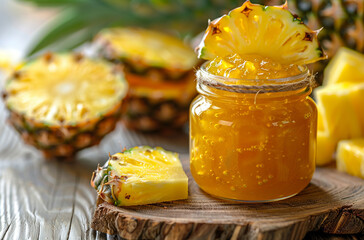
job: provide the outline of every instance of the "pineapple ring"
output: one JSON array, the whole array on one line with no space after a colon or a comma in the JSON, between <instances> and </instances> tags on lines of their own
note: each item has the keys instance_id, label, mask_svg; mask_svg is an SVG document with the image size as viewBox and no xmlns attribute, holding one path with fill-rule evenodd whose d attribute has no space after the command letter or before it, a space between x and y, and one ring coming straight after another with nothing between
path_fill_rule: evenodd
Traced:
<instances>
[{"instance_id":1,"label":"pineapple ring","mask_svg":"<svg viewBox=\"0 0 364 240\"><path fill-rule=\"evenodd\" d=\"M42 57L30 62L17 71L12 78L8 80L5 89L7 106L11 110L25 115L25 117L45 123L49 125L72 124L97 119L118 105L126 94L127 88L127 84L122 75L113 71L112 65L100 60L93 60L83 57L79 54L47 54Z\"/></svg>"},{"instance_id":2,"label":"pineapple ring","mask_svg":"<svg viewBox=\"0 0 364 240\"><path fill-rule=\"evenodd\" d=\"M199 57L208 60L212 60L218 57L223 57L237 53L242 56L247 55L257 55L269 58L283 64L294 64L299 65L308 64L327 57L319 45L317 38L318 31L313 31L306 26L299 17L292 14L288 9L286 4L279 6L265 6L257 4L253 4L247 0L242 6L231 11L229 13L211 22L208 27L202 41L197 49Z\"/></svg>"},{"instance_id":3,"label":"pineapple ring","mask_svg":"<svg viewBox=\"0 0 364 240\"><path fill-rule=\"evenodd\" d=\"M132 28L110 28L102 31L97 37L100 42L110 46L116 59L124 59L138 65L141 64L147 66L157 67L179 71L189 71L194 67L197 61L196 55L191 48L182 41L174 37L154 31L144 29Z\"/></svg>"}]
</instances>

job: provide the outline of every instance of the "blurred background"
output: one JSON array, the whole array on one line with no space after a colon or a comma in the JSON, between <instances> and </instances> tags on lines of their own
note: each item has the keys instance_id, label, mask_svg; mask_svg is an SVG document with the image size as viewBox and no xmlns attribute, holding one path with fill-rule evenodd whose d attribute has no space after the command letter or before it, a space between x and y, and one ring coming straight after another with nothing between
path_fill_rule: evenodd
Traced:
<instances>
[{"instance_id":1,"label":"blurred background","mask_svg":"<svg viewBox=\"0 0 364 240\"><path fill-rule=\"evenodd\" d=\"M29 57L35 57L48 51L68 51L84 46L86 50L89 42L93 42L97 34L101 40L101 51L98 56L111 63L122 63L129 86L128 98L123 102L123 121L127 128L142 132L157 133L183 128L185 135L188 118L188 107L196 93L193 85L194 71L200 64L193 52L193 48L206 28L209 19L214 19L245 2L241 0L76 0L0 0L0 67L11 72L11 63ZM364 53L364 0L288 0L289 8L299 15L312 29L321 29L319 40L329 58L311 66L320 86L325 77L324 70L328 63L336 54L341 47L346 47L355 51L345 51L337 56L334 67L327 68L327 82L346 81L361 78L364 57L358 54ZM102 31L113 27L125 28L132 27L141 27L155 32ZM252 2L270 5L283 4L284 0L252 0ZM161 63L159 56L162 51L173 58L165 57ZM175 55L176 48L182 54L178 61ZM173 38L166 38L154 32L166 34ZM139 54L136 59L134 53L135 48ZM181 44L185 44L189 49L183 48ZM156 58L151 60L150 56Z\"/></svg>"},{"instance_id":2,"label":"blurred background","mask_svg":"<svg viewBox=\"0 0 364 240\"><path fill-rule=\"evenodd\" d=\"M204 31L207 25L207 19L213 19L227 12L227 10L241 5L244 1L234 0L151 0L133 0L129 1L121 0L1 0L0 13L1 18L0 27L1 34L0 43L0 49L5 51L15 50L16 57L21 53L28 55L36 54L46 50L68 50L76 47L90 40L103 28L117 26L140 26L155 29L172 34L187 41L192 39L200 33ZM288 0L290 9L294 10L313 29L323 28L319 36L321 43L331 59L340 46L347 46L360 52L364 52L364 28L363 20L364 4L362 0ZM252 1L270 5L283 3L283 0L254 0ZM321 73L328 61L317 64L315 69ZM320 82L323 75L318 75Z\"/></svg>"},{"instance_id":3,"label":"blurred background","mask_svg":"<svg viewBox=\"0 0 364 240\"><path fill-rule=\"evenodd\" d=\"M31 43L34 43L39 36L46 25L50 21L56 16L59 10L49 8L47 9L37 7L32 4L14 0L1 0L0 7L0 50L12 53L14 58L19 59L31 47Z\"/></svg>"}]
</instances>

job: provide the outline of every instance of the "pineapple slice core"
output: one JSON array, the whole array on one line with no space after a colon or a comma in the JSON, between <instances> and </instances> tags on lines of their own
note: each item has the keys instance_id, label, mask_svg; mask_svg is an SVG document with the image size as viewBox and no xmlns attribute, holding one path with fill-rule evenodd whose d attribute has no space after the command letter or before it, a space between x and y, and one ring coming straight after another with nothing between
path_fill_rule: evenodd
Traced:
<instances>
[{"instance_id":1,"label":"pineapple slice core","mask_svg":"<svg viewBox=\"0 0 364 240\"><path fill-rule=\"evenodd\" d=\"M105 62L93 60L85 58L79 58L71 54L61 54L41 58L27 64L19 70L6 86L6 90L9 94L7 101L8 106L14 109L18 112L24 113L27 117L39 120L51 125L61 122L66 123L75 123L95 119L101 116L105 112L110 111L115 105L119 103L126 93L127 85L121 76L114 73L111 65Z\"/></svg>"},{"instance_id":2,"label":"pineapple slice core","mask_svg":"<svg viewBox=\"0 0 364 240\"><path fill-rule=\"evenodd\" d=\"M183 170L178 154L167 151L159 147L155 148L145 147L136 147L122 153L118 153L112 156L109 162L109 182L113 179L120 179L111 184L112 188L111 192L115 201L116 205L123 206L138 205L183 199L188 198L188 179Z\"/></svg>"}]
</instances>

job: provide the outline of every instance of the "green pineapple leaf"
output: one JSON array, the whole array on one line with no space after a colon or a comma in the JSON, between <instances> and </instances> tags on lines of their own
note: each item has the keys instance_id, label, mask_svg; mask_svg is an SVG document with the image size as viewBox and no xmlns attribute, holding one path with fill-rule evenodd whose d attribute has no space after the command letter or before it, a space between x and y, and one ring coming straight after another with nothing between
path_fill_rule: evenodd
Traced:
<instances>
[{"instance_id":1,"label":"green pineapple leaf","mask_svg":"<svg viewBox=\"0 0 364 240\"><path fill-rule=\"evenodd\" d=\"M56 19L49 24L45 32L30 49L27 55L31 56L41 51L48 50L67 50L76 47L85 42L89 41L100 30L105 27L122 26L137 26L151 28L164 31L169 31L182 37L195 35L205 30L209 19L213 19L227 12L227 10L241 5L242 1L236 0L223 1L221 0L159 0L135 0L131 1L123 0L19 0L21 1L34 4L40 7L53 7L64 8Z\"/></svg>"}]
</instances>

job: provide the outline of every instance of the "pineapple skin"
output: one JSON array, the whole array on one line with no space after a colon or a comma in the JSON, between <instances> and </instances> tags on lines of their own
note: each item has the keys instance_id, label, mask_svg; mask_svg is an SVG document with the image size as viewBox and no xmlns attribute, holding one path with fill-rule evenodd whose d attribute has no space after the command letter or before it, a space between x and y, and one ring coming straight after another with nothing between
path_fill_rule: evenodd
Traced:
<instances>
[{"instance_id":1,"label":"pineapple skin","mask_svg":"<svg viewBox=\"0 0 364 240\"><path fill-rule=\"evenodd\" d=\"M194 74L192 71L187 75L185 76L183 81L187 83L184 88L174 90L149 88L149 87L136 88L131 87L128 92L127 97L123 100L122 111L122 121L127 127L131 129L149 133L156 133L156 132L168 135L178 132L185 124L188 120L189 112L189 107L191 102L197 93L195 89ZM128 74L126 74L126 79L128 79Z\"/></svg>"},{"instance_id":2,"label":"pineapple skin","mask_svg":"<svg viewBox=\"0 0 364 240\"><path fill-rule=\"evenodd\" d=\"M94 119L89 121L73 125L53 126L49 126L43 122L28 118L24 115L13 111L9 108L10 114L8 120L10 123L20 135L24 142L35 147L36 148L41 151L46 159L55 159L69 161L73 161L76 153L81 150L98 144L104 136L114 130L116 125L120 118L121 112L121 103L119 103L111 110L98 119Z\"/></svg>"}]
</instances>

